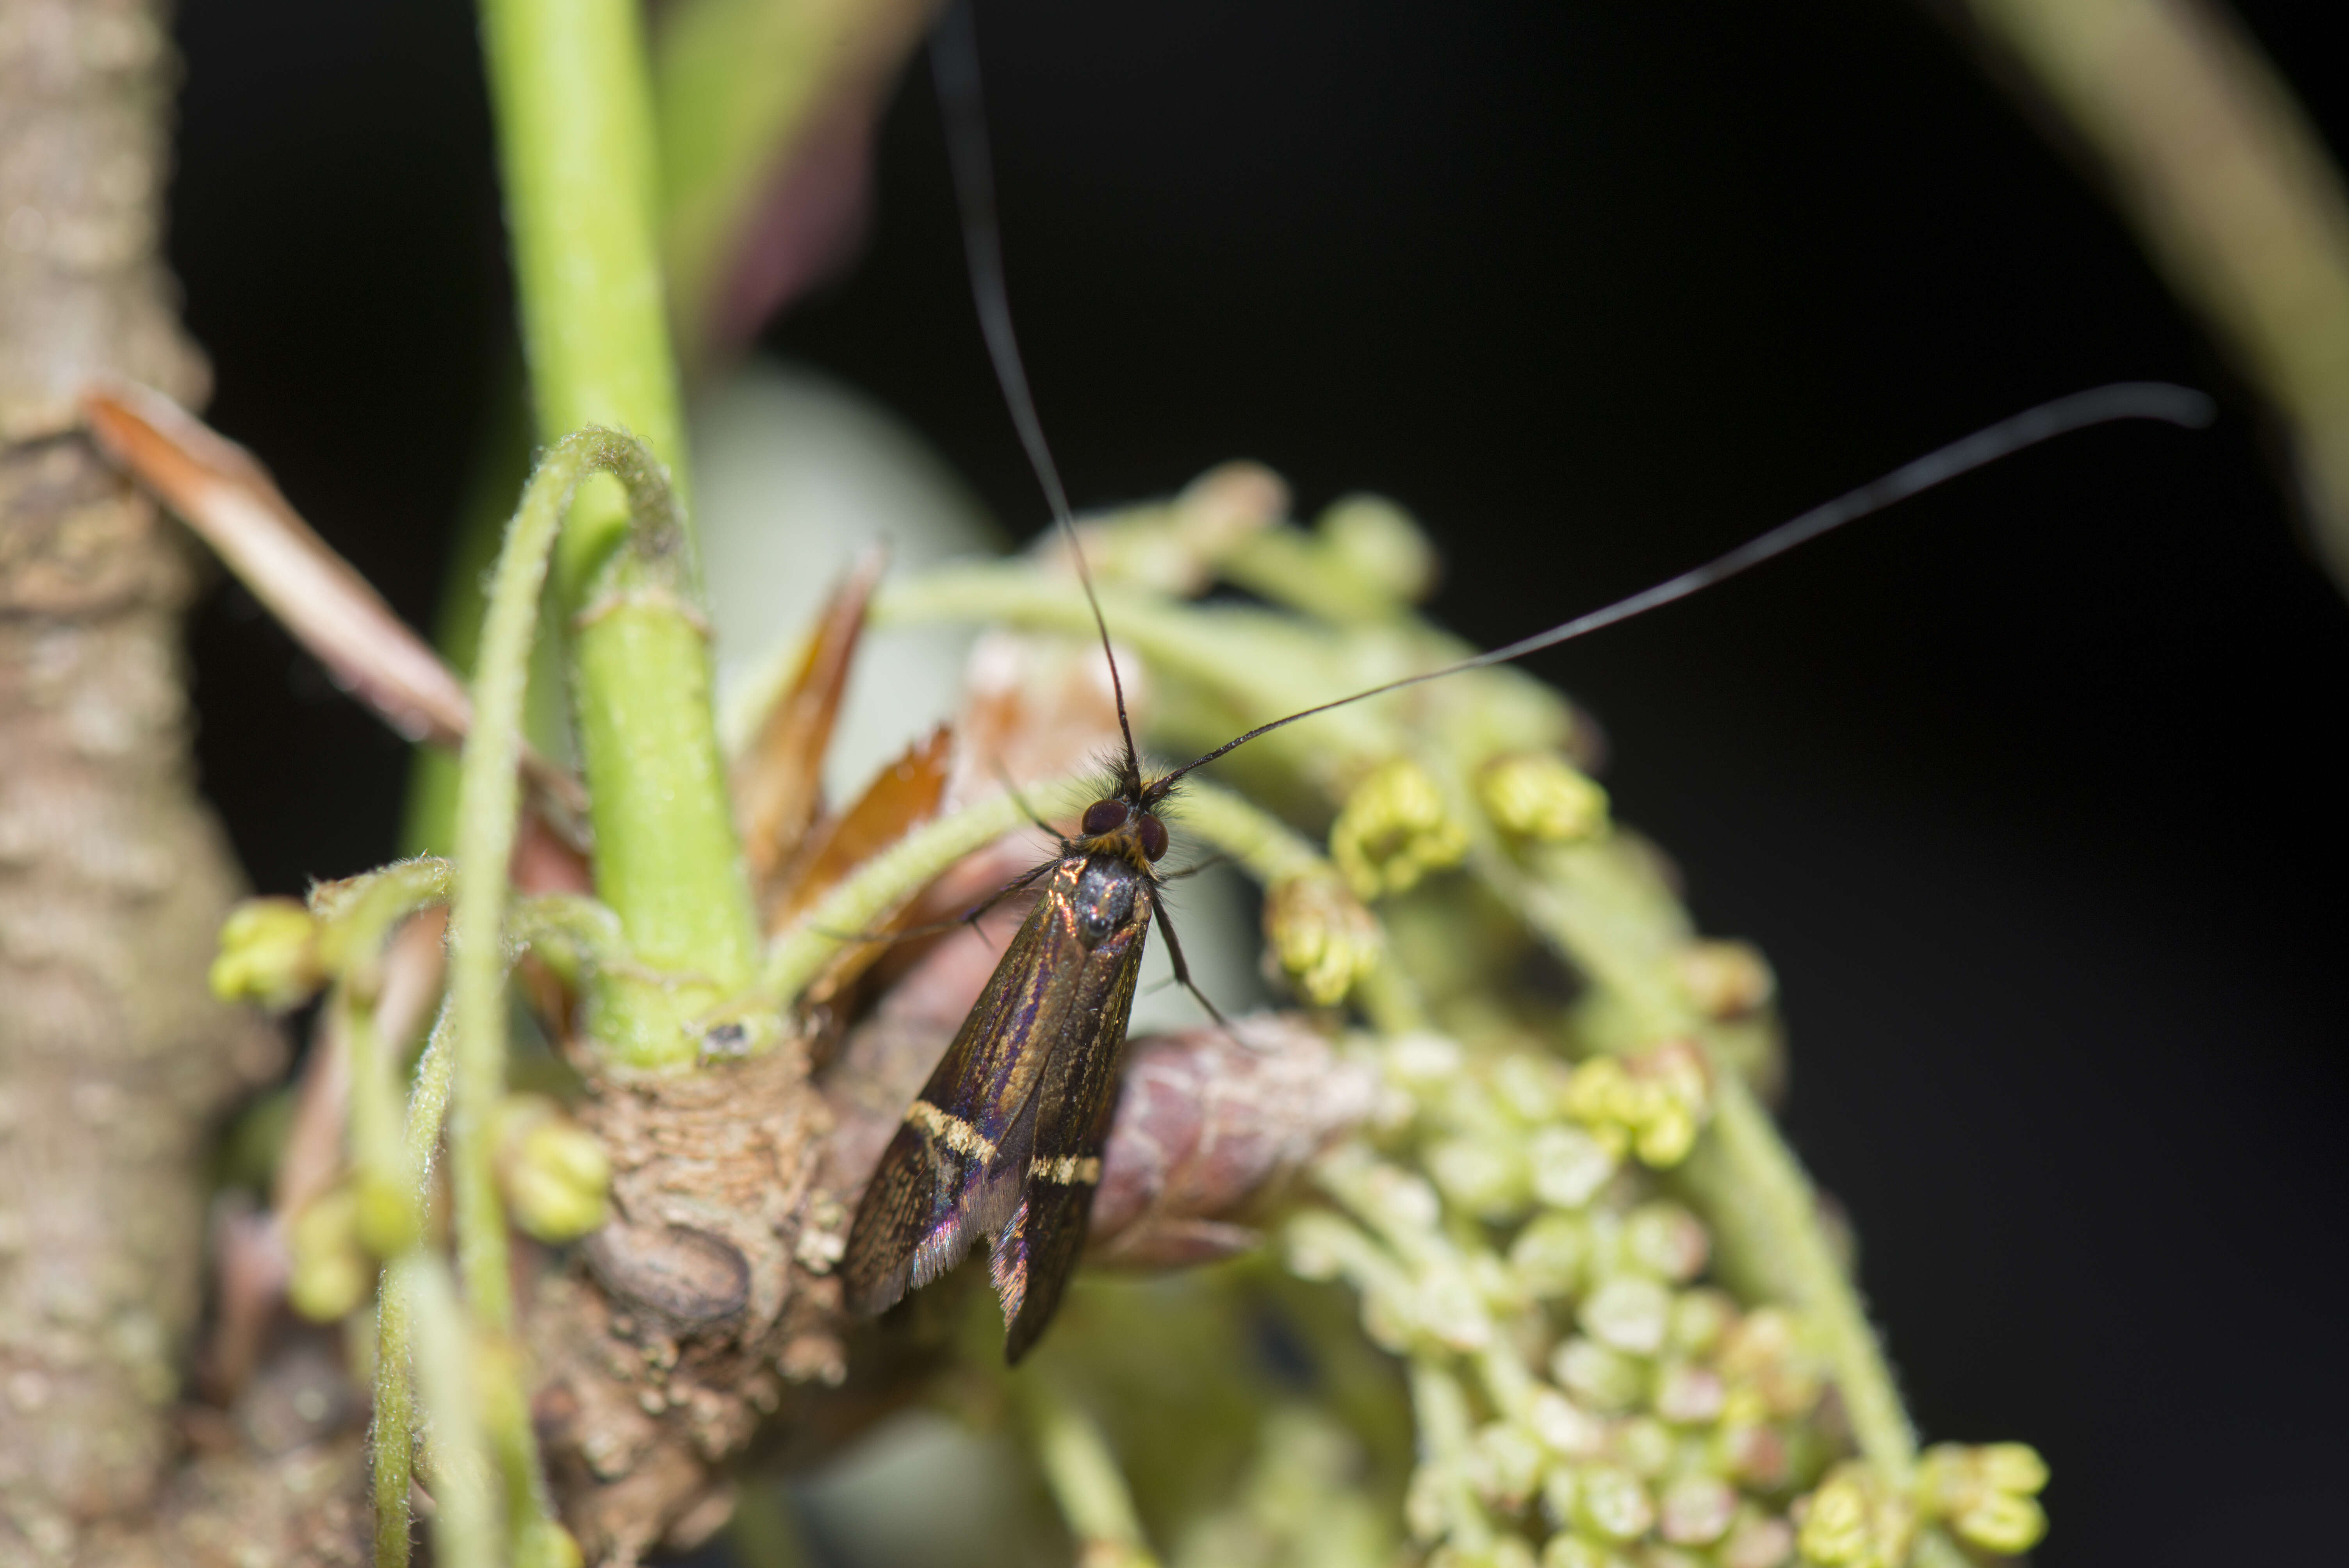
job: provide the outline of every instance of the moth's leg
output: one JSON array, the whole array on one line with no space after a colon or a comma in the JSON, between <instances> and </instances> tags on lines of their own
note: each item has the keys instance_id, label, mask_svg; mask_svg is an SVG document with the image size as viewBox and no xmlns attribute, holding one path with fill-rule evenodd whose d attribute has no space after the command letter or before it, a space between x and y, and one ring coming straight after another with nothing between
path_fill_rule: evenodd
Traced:
<instances>
[{"instance_id":1,"label":"moth's leg","mask_svg":"<svg viewBox=\"0 0 2349 1568\"><path fill-rule=\"evenodd\" d=\"M1058 859L1045 861L1000 887L965 912L947 919L930 922L893 932L844 933L818 927L821 934L844 943L894 944L919 937L976 926L978 921L1007 899L1022 891L1060 865Z\"/></svg>"},{"instance_id":2,"label":"moth's leg","mask_svg":"<svg viewBox=\"0 0 2349 1568\"><path fill-rule=\"evenodd\" d=\"M1163 872L1154 872L1156 881L1163 883L1190 878L1226 864L1232 863L1236 858L1228 853L1219 852L1176 871Z\"/></svg>"},{"instance_id":3,"label":"moth's leg","mask_svg":"<svg viewBox=\"0 0 2349 1568\"><path fill-rule=\"evenodd\" d=\"M1017 782L999 759L993 767L999 781L1016 804L1031 823L1053 841L1064 857L1073 847L1071 841L1061 837L1057 829L1040 818L1027 799Z\"/></svg>"},{"instance_id":4,"label":"moth's leg","mask_svg":"<svg viewBox=\"0 0 2349 1568\"><path fill-rule=\"evenodd\" d=\"M1165 904L1163 901L1154 901L1156 922L1165 939L1174 980L1187 989L1210 1016L1222 1032L1238 1044L1238 1037L1226 1018L1212 1001L1194 982Z\"/></svg>"}]
</instances>

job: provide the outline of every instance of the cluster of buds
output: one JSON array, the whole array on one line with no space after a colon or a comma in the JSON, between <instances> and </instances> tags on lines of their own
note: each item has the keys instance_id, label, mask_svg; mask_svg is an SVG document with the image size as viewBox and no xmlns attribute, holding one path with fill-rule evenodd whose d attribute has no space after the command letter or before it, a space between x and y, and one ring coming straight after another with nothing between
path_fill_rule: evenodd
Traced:
<instances>
[{"instance_id":1,"label":"cluster of buds","mask_svg":"<svg viewBox=\"0 0 2349 1568\"><path fill-rule=\"evenodd\" d=\"M1940 1444L1927 1451L1920 1465L1918 1489L1922 1508L1931 1517L1944 1522L1963 1541L1993 1553L2011 1556L2029 1550L2046 1534L2047 1518L2036 1496L2049 1481L2048 1467L2034 1449L2016 1442L1972 1446Z\"/></svg>"},{"instance_id":2,"label":"cluster of buds","mask_svg":"<svg viewBox=\"0 0 2349 1568\"><path fill-rule=\"evenodd\" d=\"M1268 885L1265 891L1262 921L1268 954L1305 1001L1315 1006L1334 1006L1342 1003L1356 983L1374 969L1384 951L1383 931L1366 907L1325 870L1291 876Z\"/></svg>"},{"instance_id":3,"label":"cluster of buds","mask_svg":"<svg viewBox=\"0 0 2349 1568\"><path fill-rule=\"evenodd\" d=\"M375 1173L356 1170L300 1208L286 1230L289 1257L288 1301L297 1312L316 1322L336 1322L358 1308L370 1296L381 1264L412 1244L419 1218L412 1200ZM528 1094L509 1096L498 1109L496 1176L509 1212L517 1227L539 1240L558 1243L576 1240L601 1226L606 1217L611 1174L609 1160L600 1141L550 1099Z\"/></svg>"},{"instance_id":4,"label":"cluster of buds","mask_svg":"<svg viewBox=\"0 0 2349 1568\"><path fill-rule=\"evenodd\" d=\"M248 1002L274 1013L296 1007L318 993L329 977L321 952L320 923L301 901L280 896L245 900L233 910L221 929L218 952L209 972L210 988L220 1000Z\"/></svg>"},{"instance_id":5,"label":"cluster of buds","mask_svg":"<svg viewBox=\"0 0 2349 1568\"><path fill-rule=\"evenodd\" d=\"M1692 1047L1671 1044L1637 1058L1599 1057L1574 1068L1532 1050L1473 1053L1442 1037L1413 1035L1378 1049L1396 1106L1377 1148L1358 1141L1327 1159L1317 1174L1338 1208L1298 1214L1288 1230L1290 1266L1309 1277L1344 1277L1359 1291L1366 1332L1412 1364L1423 1451L1405 1504L1410 1530L1446 1568L1780 1568L1795 1560L1796 1532L1787 1508L1844 1447L1826 1392L1825 1365L1801 1318L1779 1307L1746 1308L1702 1282L1711 1239L1695 1214L1661 1194L1650 1170L1684 1156L1708 1107L1705 1073Z\"/></svg>"},{"instance_id":6,"label":"cluster of buds","mask_svg":"<svg viewBox=\"0 0 2349 1568\"><path fill-rule=\"evenodd\" d=\"M1330 831L1330 854L1357 896L1365 901L1409 890L1431 872L1457 865L1465 858L1470 844L1464 829L1453 819L1433 779L1417 763L1398 757L1378 767L1350 793Z\"/></svg>"},{"instance_id":7,"label":"cluster of buds","mask_svg":"<svg viewBox=\"0 0 2349 1568\"><path fill-rule=\"evenodd\" d=\"M1551 752L1519 752L1495 758L1478 773L1476 783L1481 804L1495 825L1510 835L1546 843L1568 843L1592 839L1607 830L1610 803L1603 788L1561 758Z\"/></svg>"}]
</instances>

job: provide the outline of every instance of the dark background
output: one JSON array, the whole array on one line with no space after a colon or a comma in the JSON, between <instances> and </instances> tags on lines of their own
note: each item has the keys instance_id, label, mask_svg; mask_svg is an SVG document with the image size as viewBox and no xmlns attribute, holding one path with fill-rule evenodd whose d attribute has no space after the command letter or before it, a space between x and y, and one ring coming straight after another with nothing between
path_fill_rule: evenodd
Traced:
<instances>
[{"instance_id":1,"label":"dark background","mask_svg":"<svg viewBox=\"0 0 2349 1568\"><path fill-rule=\"evenodd\" d=\"M1901 3L1082 4L998 0L979 15L1013 292L1040 407L1080 505L1167 490L1223 457L1257 456L1288 475L1308 508L1357 487L1402 499L1443 542L1453 568L1436 612L1471 639L1495 644L1648 583L1967 429L2048 397L2111 378L2174 377L2222 396L2214 431L2103 430L2020 458L1731 586L1539 662L1610 729L1618 810L1677 852L1706 925L1758 940L1778 965L1795 1048L1793 1135L1858 1222L1865 1280L1929 1438L2032 1439L2054 1463L2048 1564L2317 1561L2335 1555L2349 1456L2344 1285L2344 830L2333 742L2349 686L2349 613L2300 545L2256 412L2095 196L1930 19ZM429 620L446 535L511 325L471 15L444 0L191 0L171 254L219 380L213 417L272 463L297 504L415 620ZM770 333L770 342L870 391L916 423L1015 529L1041 512L972 326L926 72L916 72L884 127L872 243L859 268ZM203 775L259 884L282 892L392 852L404 753L338 696L235 590L220 591L194 626ZM2322 4L2244 8L2338 148L2349 140L2349 102L2316 37Z\"/></svg>"}]
</instances>

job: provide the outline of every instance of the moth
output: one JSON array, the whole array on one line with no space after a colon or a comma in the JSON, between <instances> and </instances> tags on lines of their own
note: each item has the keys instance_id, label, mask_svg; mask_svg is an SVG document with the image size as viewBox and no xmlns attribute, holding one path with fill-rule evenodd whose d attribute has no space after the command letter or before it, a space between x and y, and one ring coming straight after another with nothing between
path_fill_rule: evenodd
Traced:
<instances>
[{"instance_id":1,"label":"moth","mask_svg":"<svg viewBox=\"0 0 2349 1568\"><path fill-rule=\"evenodd\" d=\"M968 5L953 7L932 44L978 314L1003 392L1089 600L1115 694L1122 744L1101 796L1084 810L1076 837L1057 839L1058 851L998 894L1033 890L1038 900L883 1156L853 1222L840 1269L851 1309L873 1316L949 1271L983 1239L1007 1324L1006 1360L1017 1364L1048 1326L1083 1246L1112 1119L1136 979L1152 924L1164 933L1174 974L1223 1025L1212 1004L1193 984L1164 900L1159 864L1172 841L1160 810L1185 775L1267 733L1311 716L1425 681L1518 659L1682 598L1901 500L2059 434L2113 420L2145 418L2196 428L2211 415L2201 394L2160 384L2115 384L2029 409L1920 459L1679 576L1508 645L1272 719L1156 778L1143 774L1110 641L1067 500L1031 403L1013 333L998 245Z\"/></svg>"}]
</instances>

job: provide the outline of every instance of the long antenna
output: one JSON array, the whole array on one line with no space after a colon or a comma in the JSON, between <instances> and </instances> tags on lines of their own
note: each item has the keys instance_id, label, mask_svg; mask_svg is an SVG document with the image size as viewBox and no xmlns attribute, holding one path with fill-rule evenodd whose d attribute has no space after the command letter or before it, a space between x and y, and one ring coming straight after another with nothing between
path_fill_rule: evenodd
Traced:
<instances>
[{"instance_id":1,"label":"long antenna","mask_svg":"<svg viewBox=\"0 0 2349 1568\"><path fill-rule=\"evenodd\" d=\"M2004 419L1910 462L1692 570L1546 631L1494 650L1319 705L1257 727L1152 783L1154 795L1193 770L1259 737L1306 717L1390 692L1475 668L1504 664L1595 632L1703 590L1844 525L1887 509L1903 500L2059 435L2102 424L2133 418L2158 420L2188 428L2202 428L2215 416L2211 399L2199 392L2165 383L2116 383L2061 397Z\"/></svg>"},{"instance_id":2,"label":"long antenna","mask_svg":"<svg viewBox=\"0 0 2349 1568\"><path fill-rule=\"evenodd\" d=\"M1003 262L971 0L957 0L941 17L928 45L943 117L974 300L995 373L1033 470L1068 544L1095 622L1111 675L1128 769L1138 782L1138 758L1110 638L1063 486L1037 413L1012 322Z\"/></svg>"}]
</instances>

